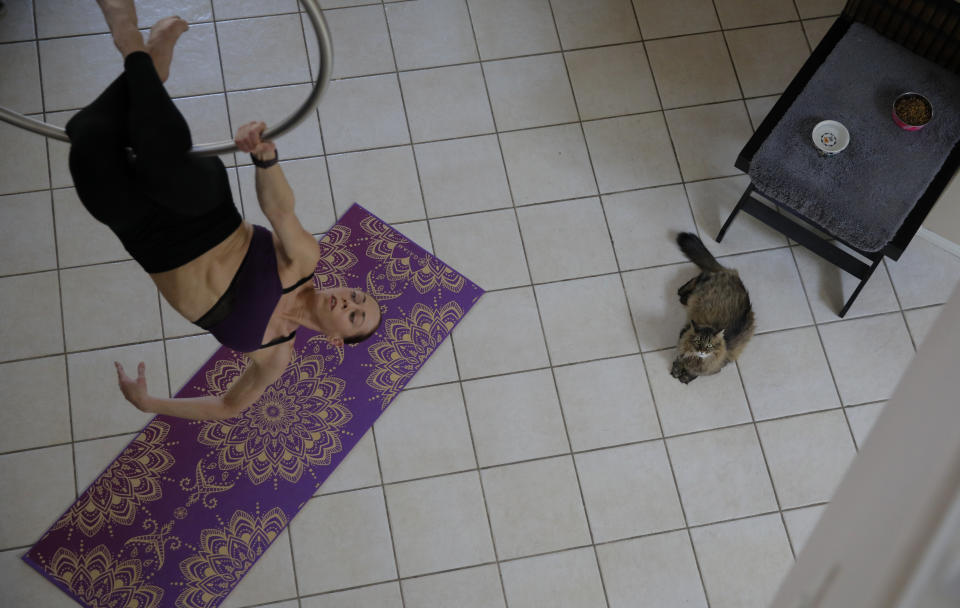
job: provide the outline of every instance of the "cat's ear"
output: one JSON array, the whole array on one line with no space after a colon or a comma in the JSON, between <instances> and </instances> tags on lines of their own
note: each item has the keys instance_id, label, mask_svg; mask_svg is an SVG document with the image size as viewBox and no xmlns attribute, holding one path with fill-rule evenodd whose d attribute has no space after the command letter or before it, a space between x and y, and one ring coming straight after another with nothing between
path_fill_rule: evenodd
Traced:
<instances>
[{"instance_id":1,"label":"cat's ear","mask_svg":"<svg viewBox=\"0 0 960 608\"><path fill-rule=\"evenodd\" d=\"M715 333L715 337L724 338L725 333L725 329L721 329L721 330Z\"/></svg>"},{"instance_id":2,"label":"cat's ear","mask_svg":"<svg viewBox=\"0 0 960 608\"><path fill-rule=\"evenodd\" d=\"M692 330L696 332L697 330L698 332L699 328L697 324L692 320L690 320L690 325Z\"/></svg>"}]
</instances>

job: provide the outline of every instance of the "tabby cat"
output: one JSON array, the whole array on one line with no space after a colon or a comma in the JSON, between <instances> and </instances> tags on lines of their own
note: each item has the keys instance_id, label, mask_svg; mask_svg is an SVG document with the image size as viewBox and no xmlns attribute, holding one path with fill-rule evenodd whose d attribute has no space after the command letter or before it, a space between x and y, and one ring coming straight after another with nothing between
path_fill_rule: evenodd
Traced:
<instances>
[{"instance_id":1,"label":"tabby cat","mask_svg":"<svg viewBox=\"0 0 960 608\"><path fill-rule=\"evenodd\" d=\"M701 272L678 289L680 301L687 309L688 321L681 331L676 357L672 366L671 375L686 384L699 376L715 374L728 363L735 360L740 354L754 332L755 324L749 296L736 270L724 267L710 253L696 235L682 232L677 239L678 246L690 260L700 268Z\"/></svg>"}]
</instances>

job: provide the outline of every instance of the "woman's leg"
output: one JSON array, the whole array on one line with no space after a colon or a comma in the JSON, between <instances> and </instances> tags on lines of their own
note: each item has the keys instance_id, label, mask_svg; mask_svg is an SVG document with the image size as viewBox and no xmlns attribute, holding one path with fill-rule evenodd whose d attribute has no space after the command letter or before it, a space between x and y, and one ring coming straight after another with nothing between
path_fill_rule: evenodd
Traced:
<instances>
[{"instance_id":1,"label":"woman's leg","mask_svg":"<svg viewBox=\"0 0 960 608\"><path fill-rule=\"evenodd\" d=\"M192 145L189 127L163 87L177 39L189 26L179 16L162 19L152 29L146 45L138 29L136 13L132 0L98 0L118 49L124 57L127 111L114 115L126 117L126 133L135 157L133 168L135 180L145 196L155 203L181 214L193 216L204 214L222 201L224 184L229 188L222 164L216 159L199 159L186 155Z\"/></svg>"},{"instance_id":2,"label":"woman's leg","mask_svg":"<svg viewBox=\"0 0 960 608\"><path fill-rule=\"evenodd\" d=\"M131 144L137 156L138 176L142 171L146 182L153 177L150 172L155 170L159 173L169 164L186 155L193 145L188 125L166 91L149 54L145 52L134 52L125 58L124 63L129 105L126 115Z\"/></svg>"},{"instance_id":3,"label":"woman's leg","mask_svg":"<svg viewBox=\"0 0 960 608\"><path fill-rule=\"evenodd\" d=\"M138 22L135 6L133 0L97 0L113 38L115 45L125 59L128 54L141 50L147 50L137 26Z\"/></svg>"},{"instance_id":4,"label":"woman's leg","mask_svg":"<svg viewBox=\"0 0 960 608\"><path fill-rule=\"evenodd\" d=\"M158 203L185 215L196 216L207 212L229 197L229 186L222 163L217 158L198 158L187 154L193 144L188 125L168 95L163 85L177 39L189 26L177 16L160 20L152 29L147 44L149 56L143 53L132 53L125 58L125 66L130 104L128 115L128 128L131 138L131 145L136 153L135 172L138 181L145 193Z\"/></svg>"},{"instance_id":5,"label":"woman's leg","mask_svg":"<svg viewBox=\"0 0 960 608\"><path fill-rule=\"evenodd\" d=\"M189 126L166 92L149 55L145 53L132 53L125 61L125 72L130 103L127 115L131 144L135 155L134 174L139 186L147 196L158 204L185 215L194 216L206 213L221 203L229 192L229 185L222 163L216 157L200 158L188 154L192 144Z\"/></svg>"},{"instance_id":6,"label":"woman's leg","mask_svg":"<svg viewBox=\"0 0 960 608\"><path fill-rule=\"evenodd\" d=\"M122 149L131 145L127 129L129 107L128 86L125 74L121 74L100 96L74 116L68 123L66 129L72 143L76 144L80 139L83 147L95 146L100 152L110 148ZM98 0L117 47L125 59L129 54L141 51L150 51L150 43L144 44L142 36L137 28L137 17L132 0ZM167 69L172 52L164 53Z\"/></svg>"},{"instance_id":7,"label":"woman's leg","mask_svg":"<svg viewBox=\"0 0 960 608\"><path fill-rule=\"evenodd\" d=\"M76 114L67 124L66 131L71 140L70 169L80 199L94 217L117 231L124 231L151 215L154 210L147 208L158 205L184 215L199 215L211 209L222 200L224 186L213 180L211 176L226 182L222 166L217 159L194 159L184 154L190 147L188 127L159 84L162 97L160 109L152 100L141 104L146 111L157 110L156 120L167 125L168 131L157 145L139 149L134 134L142 135L145 129L130 117L136 114L141 121L149 119L134 111L131 96L130 74L125 72L118 77L96 100ZM146 53L133 52L127 59L136 66L132 71L138 75L148 68L156 79L152 66L140 65L151 60ZM163 98L169 105L164 109L173 114L172 120L163 120ZM131 147L137 155L134 161L128 151Z\"/></svg>"},{"instance_id":8,"label":"woman's leg","mask_svg":"<svg viewBox=\"0 0 960 608\"><path fill-rule=\"evenodd\" d=\"M72 117L65 127L71 142L69 166L78 195L84 205L93 216L116 232L122 231L137 222L141 205L136 203L138 197L132 169L128 159L127 150L129 143L126 116L128 106L126 77L122 74L93 102Z\"/></svg>"}]
</instances>

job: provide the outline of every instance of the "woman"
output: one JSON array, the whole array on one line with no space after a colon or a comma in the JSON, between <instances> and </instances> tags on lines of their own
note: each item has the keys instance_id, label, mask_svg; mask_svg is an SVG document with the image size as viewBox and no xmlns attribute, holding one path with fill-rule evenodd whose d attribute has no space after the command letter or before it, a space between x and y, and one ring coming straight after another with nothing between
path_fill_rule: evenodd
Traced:
<instances>
[{"instance_id":1,"label":"woman","mask_svg":"<svg viewBox=\"0 0 960 608\"><path fill-rule=\"evenodd\" d=\"M137 378L130 378L119 363L115 363L120 387L126 399L143 411L192 419L222 419L235 416L251 405L284 372L291 358L296 327L303 326L321 333L334 345L359 341L371 335L381 321L377 301L362 291L345 288L317 291L309 283L320 256L318 243L294 215L294 196L278 164L274 143L261 139L264 123L250 123L240 127L235 140L241 151L249 152L256 167L256 190L261 207L274 231L243 221L234 205L226 172L219 158L196 158L187 154L192 145L188 126L164 89L175 43L188 26L179 16L162 19L151 30L146 44L138 29L133 0L98 0L116 45L124 59L124 73L93 102L69 121L66 130L71 139L70 168L80 200L94 217L112 229L128 251L152 277L162 295L180 314L208 331L228 347L248 353L248 366L223 395L198 398L159 398L147 394L144 363L139 363Z\"/></svg>"}]
</instances>

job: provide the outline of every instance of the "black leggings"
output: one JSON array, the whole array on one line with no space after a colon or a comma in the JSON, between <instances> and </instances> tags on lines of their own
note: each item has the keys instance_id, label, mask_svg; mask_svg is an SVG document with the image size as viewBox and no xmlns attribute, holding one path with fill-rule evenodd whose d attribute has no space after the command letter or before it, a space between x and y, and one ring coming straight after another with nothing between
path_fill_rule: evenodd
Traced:
<instances>
[{"instance_id":1,"label":"black leggings","mask_svg":"<svg viewBox=\"0 0 960 608\"><path fill-rule=\"evenodd\" d=\"M187 154L192 145L189 127L165 90L148 53L137 52L129 54L124 63L125 70L98 98L69 121L66 130L71 140L70 169L80 200L94 217L111 228L134 258L149 272L161 272L175 268L197 257L220 242L240 225L241 219L234 205L224 164L216 157L195 157Z\"/></svg>"}]
</instances>

